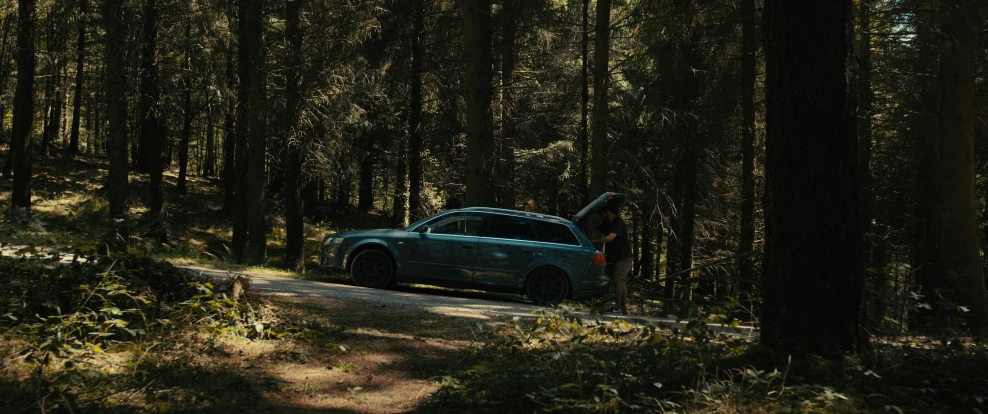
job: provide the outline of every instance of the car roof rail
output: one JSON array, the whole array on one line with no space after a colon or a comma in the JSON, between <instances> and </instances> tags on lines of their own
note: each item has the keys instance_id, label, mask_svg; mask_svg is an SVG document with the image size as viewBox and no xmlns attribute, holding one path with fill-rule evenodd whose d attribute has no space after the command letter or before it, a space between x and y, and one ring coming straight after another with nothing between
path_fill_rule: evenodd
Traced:
<instances>
[{"instance_id":1,"label":"car roof rail","mask_svg":"<svg viewBox=\"0 0 988 414\"><path fill-rule=\"evenodd\" d=\"M570 222L564 218L547 214L534 212L529 212L518 210L490 207L467 207L458 210L461 211L475 211L499 213L542 219L551 221Z\"/></svg>"}]
</instances>

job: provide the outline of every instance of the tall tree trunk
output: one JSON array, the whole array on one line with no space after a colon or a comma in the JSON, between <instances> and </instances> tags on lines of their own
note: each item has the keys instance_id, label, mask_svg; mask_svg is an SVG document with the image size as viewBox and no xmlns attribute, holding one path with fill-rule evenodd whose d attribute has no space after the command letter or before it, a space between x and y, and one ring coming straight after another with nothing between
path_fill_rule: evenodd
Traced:
<instances>
[{"instance_id":1,"label":"tall tree trunk","mask_svg":"<svg viewBox=\"0 0 988 414\"><path fill-rule=\"evenodd\" d=\"M5 104L0 103L0 143L7 143L7 136L5 132L6 125L5 121L7 108ZM1 58L6 58L4 57L0 57Z\"/></svg>"},{"instance_id":2,"label":"tall tree trunk","mask_svg":"<svg viewBox=\"0 0 988 414\"><path fill-rule=\"evenodd\" d=\"M374 146L374 142L376 139L376 125L372 125L365 138L367 142L362 152L363 156L360 167L358 197L358 207L361 211L368 212L374 207L374 164L376 153Z\"/></svg>"},{"instance_id":3,"label":"tall tree trunk","mask_svg":"<svg viewBox=\"0 0 988 414\"><path fill-rule=\"evenodd\" d=\"M643 224L642 225L640 269L639 277L643 280L651 280L654 276L654 264L655 264L653 243L654 227L656 223L654 219L654 213L651 207L647 207L643 212L642 217Z\"/></svg>"},{"instance_id":4,"label":"tall tree trunk","mask_svg":"<svg viewBox=\"0 0 988 414\"><path fill-rule=\"evenodd\" d=\"M580 192L580 205L587 205L589 202L588 176L589 170L589 159L588 155L589 151L589 16L590 0L583 0L582 5L581 61L581 119L579 141L578 148L580 152L578 184L578 189Z\"/></svg>"},{"instance_id":5,"label":"tall tree trunk","mask_svg":"<svg viewBox=\"0 0 988 414\"><path fill-rule=\"evenodd\" d=\"M223 146L223 170L222 174L224 194L222 211L222 215L230 215L234 212L236 180L237 140L234 121L236 110L235 100L233 96L236 85L236 81L233 60L234 51L233 36L231 33L226 44L225 78L227 91L227 110L225 116ZM228 0L228 26L232 29L234 25L234 0Z\"/></svg>"},{"instance_id":6,"label":"tall tree trunk","mask_svg":"<svg viewBox=\"0 0 988 414\"><path fill-rule=\"evenodd\" d=\"M859 0L858 11L858 25L860 32L860 36L858 44L859 80L857 87L858 91L858 103L859 177L862 206L862 228L865 246L863 266L867 269L872 265L872 253L876 241L871 226L873 212L874 196L872 186L871 158L872 154L872 109L873 94L872 83L870 22L872 10L871 0Z\"/></svg>"},{"instance_id":7,"label":"tall tree trunk","mask_svg":"<svg viewBox=\"0 0 988 414\"><path fill-rule=\"evenodd\" d=\"M16 51L17 77L14 100L12 145L10 151L13 155L15 172L11 192L11 209L22 209L29 214L31 207L31 186L33 153L32 144L32 135L34 112L35 47L34 43L35 25L35 0L18 0L18 6Z\"/></svg>"},{"instance_id":8,"label":"tall tree trunk","mask_svg":"<svg viewBox=\"0 0 988 414\"><path fill-rule=\"evenodd\" d=\"M946 280L942 277L939 240L940 231L936 205L938 194L936 179L938 172L940 138L939 115L940 92L937 78L939 70L939 48L940 38L937 34L936 9L937 0L926 0L921 2L926 12L916 13L914 23L917 29L916 43L919 50L916 69L920 92L920 106L911 126L915 133L914 159L916 163L915 188L916 199L914 245L912 249L912 263L924 297L935 308L925 312L921 307L914 315L914 325L937 326L941 300L935 299L939 291L946 287Z\"/></svg>"},{"instance_id":9,"label":"tall tree trunk","mask_svg":"<svg viewBox=\"0 0 988 414\"><path fill-rule=\"evenodd\" d=\"M502 6L502 32L500 48L501 60L501 112L500 173L499 194L501 207L508 208L516 208L516 199L514 179L515 159L514 151L516 130L514 112L514 98L513 87L516 56L515 48L516 36L518 28L518 0L503 0Z\"/></svg>"},{"instance_id":10,"label":"tall tree trunk","mask_svg":"<svg viewBox=\"0 0 988 414\"><path fill-rule=\"evenodd\" d=\"M858 117L857 131L858 135L859 177L862 208L861 214L864 249L862 265L864 269L865 281L870 286L866 291L881 295L887 283L877 252L883 250L876 245L882 242L872 224L874 199L872 171L871 167L873 142L872 123L874 94L872 85L871 36L871 20L873 5L872 0L859 0L857 17L859 34L858 47L858 83L857 87ZM878 301L865 299L864 303L873 305L865 307L864 319L872 323L879 323L886 312L885 301L878 297Z\"/></svg>"},{"instance_id":11,"label":"tall tree trunk","mask_svg":"<svg viewBox=\"0 0 988 414\"><path fill-rule=\"evenodd\" d=\"M163 195L163 168L161 160L161 148L162 138L160 114L160 102L159 71L157 59L158 23L158 11L157 0L147 0L144 4L140 87L140 154L141 169L149 174L148 210L147 215L155 226L164 225L160 221L164 206ZM164 239L163 228L158 228L159 239Z\"/></svg>"},{"instance_id":12,"label":"tall tree trunk","mask_svg":"<svg viewBox=\"0 0 988 414\"><path fill-rule=\"evenodd\" d=\"M123 45L126 38L126 30L123 15L123 5L118 0L103 0L103 19L106 26L105 44L106 64L105 96L107 103L107 113L109 124L109 136L107 146L109 165L107 187L109 198L109 214L111 218L123 218L127 212L128 184L127 117L127 102L125 94L127 79Z\"/></svg>"},{"instance_id":13,"label":"tall tree trunk","mask_svg":"<svg viewBox=\"0 0 988 414\"><path fill-rule=\"evenodd\" d=\"M684 153L682 207L679 220L680 227L679 242L679 270L684 271L693 267L693 257L694 235L696 216L696 207L698 199L698 162L699 156L696 142L699 138L696 134L687 132L685 144L686 149ZM678 297L684 300L690 299L691 286L683 286ZM689 279L691 275L687 273L680 276L684 280ZM689 131L695 131L695 127L690 127Z\"/></svg>"},{"instance_id":14,"label":"tall tree trunk","mask_svg":"<svg viewBox=\"0 0 988 414\"><path fill-rule=\"evenodd\" d=\"M202 175L207 178L215 177L216 159L215 125L214 123L215 119L213 105L209 104L207 108L207 124L205 145L205 154L202 169Z\"/></svg>"},{"instance_id":15,"label":"tall tree trunk","mask_svg":"<svg viewBox=\"0 0 988 414\"><path fill-rule=\"evenodd\" d=\"M629 234L632 250L632 269L631 274L636 276L640 274L641 259L639 255L641 246L639 242L639 238L642 232L641 229L641 213L639 209L631 206L631 228Z\"/></svg>"},{"instance_id":16,"label":"tall tree trunk","mask_svg":"<svg viewBox=\"0 0 988 414\"><path fill-rule=\"evenodd\" d=\"M265 54L263 38L264 27L263 10L264 0L241 0L239 10L239 97L237 137L239 150L237 195L238 201L234 206L234 228L233 241L235 252L242 261L251 264L263 264L266 260L266 229L264 211L265 173L265 138L266 120L265 103L266 97L264 60Z\"/></svg>"},{"instance_id":17,"label":"tall tree trunk","mask_svg":"<svg viewBox=\"0 0 988 414\"><path fill-rule=\"evenodd\" d=\"M5 159L3 168L2 175L4 179L11 179L13 175L13 168L16 161L16 155L17 151L15 145L17 143L13 138L13 129L11 135L12 135L10 148Z\"/></svg>"},{"instance_id":18,"label":"tall tree trunk","mask_svg":"<svg viewBox=\"0 0 988 414\"><path fill-rule=\"evenodd\" d=\"M696 69L700 67L700 60L697 54L699 40L696 27L698 23L692 18L696 13L695 0L678 0L677 5L678 14L683 17L683 25L689 25L682 30L685 34L681 40L677 68L681 82L679 101L680 121L675 125L679 141L677 146L680 152L681 172L681 198L678 222L679 226L678 242L679 268L682 272L693 267L693 257L694 235L698 197L698 167L700 154L701 126L698 117L705 79L704 71ZM677 298L686 300L690 298L692 286L683 286ZM689 279L691 275L688 273L681 275L681 279ZM667 260L676 260L676 257L667 257Z\"/></svg>"},{"instance_id":19,"label":"tall tree trunk","mask_svg":"<svg viewBox=\"0 0 988 414\"><path fill-rule=\"evenodd\" d=\"M285 111L287 124L286 129L287 134L284 164L286 168L286 178L284 187L286 240L285 267L292 270L301 270L304 266L304 233L303 212L304 208L302 196L303 184L302 177L303 151L304 151L298 113L300 107L301 95L300 87L302 63L302 55L301 4L299 0L289 0L285 6L285 33L287 46L286 67L286 102Z\"/></svg>"},{"instance_id":20,"label":"tall tree trunk","mask_svg":"<svg viewBox=\"0 0 988 414\"><path fill-rule=\"evenodd\" d=\"M593 117L591 144L591 166L590 193L594 195L601 194L607 190L607 180L608 176L607 165L607 147L608 99L607 90L609 82L610 14L610 0L597 0L596 15L596 35L594 53L594 94Z\"/></svg>"},{"instance_id":21,"label":"tall tree trunk","mask_svg":"<svg viewBox=\"0 0 988 414\"><path fill-rule=\"evenodd\" d=\"M407 190L407 140L403 137L398 137L398 146L396 158L397 163L395 171L395 192L393 202L392 216L395 223L400 226L404 226L406 214Z\"/></svg>"},{"instance_id":22,"label":"tall tree trunk","mask_svg":"<svg viewBox=\"0 0 988 414\"><path fill-rule=\"evenodd\" d=\"M812 354L838 359L846 352L856 352L864 342L859 331L859 313L863 288L860 206L858 191L856 120L853 76L848 76L853 66L853 1L846 0L835 3L799 2L784 0L766 0L763 23L766 63L766 227L764 272L765 296L760 343L781 358L791 354L797 358Z\"/></svg>"},{"instance_id":23,"label":"tall tree trunk","mask_svg":"<svg viewBox=\"0 0 988 414\"><path fill-rule=\"evenodd\" d=\"M682 241L681 236L682 230L681 226L684 171L682 162L677 162L668 196L664 202L669 219L670 229L666 249L666 272L664 280L664 298L674 300L678 276L672 276L680 270L680 254Z\"/></svg>"},{"instance_id":24,"label":"tall tree trunk","mask_svg":"<svg viewBox=\"0 0 988 414\"><path fill-rule=\"evenodd\" d=\"M51 79L52 98L49 104L47 124L44 129L41 150L41 155L45 157L50 156L50 150L58 136L61 127L62 111L64 104L63 78L61 70L63 56L59 56L49 67Z\"/></svg>"},{"instance_id":25,"label":"tall tree trunk","mask_svg":"<svg viewBox=\"0 0 988 414\"><path fill-rule=\"evenodd\" d=\"M742 123L741 129L742 141L742 190L740 238L737 252L740 256L738 263L739 289L743 301L753 300L754 284L749 281L755 280L751 253L753 249L755 228L754 219L755 193L754 172L755 146L755 97L757 36L755 24L755 0L743 0L741 7L742 45L741 99Z\"/></svg>"},{"instance_id":26,"label":"tall tree trunk","mask_svg":"<svg viewBox=\"0 0 988 414\"><path fill-rule=\"evenodd\" d=\"M187 182L190 140L192 131L192 122L197 115L193 109L192 98L191 61L192 42L191 35L191 24L187 24L185 30L185 55L181 66L183 91L183 124L180 136L179 151L179 173L177 179L176 193L183 195L187 193Z\"/></svg>"},{"instance_id":27,"label":"tall tree trunk","mask_svg":"<svg viewBox=\"0 0 988 414\"><path fill-rule=\"evenodd\" d=\"M465 77L467 116L467 133L466 206L493 206L493 197L490 179L494 144L492 107L492 41L491 4L490 0L466 0L464 4L465 58Z\"/></svg>"},{"instance_id":28,"label":"tall tree trunk","mask_svg":"<svg viewBox=\"0 0 988 414\"><path fill-rule=\"evenodd\" d=\"M413 7L412 64L410 88L410 105L408 125L409 133L408 161L409 177L409 220L414 222L422 216L421 208L422 174L421 160L422 156L422 83L423 57L422 36L424 21L424 11L423 0L413 0Z\"/></svg>"},{"instance_id":29,"label":"tall tree trunk","mask_svg":"<svg viewBox=\"0 0 988 414\"><path fill-rule=\"evenodd\" d=\"M74 155L79 154L79 138L81 122L81 112L83 89L85 77L84 63L85 65L86 30L88 7L88 0L79 0L79 11L80 15L78 25L76 56L75 88L73 99L73 116L70 135L70 141L67 149L68 153Z\"/></svg>"},{"instance_id":30,"label":"tall tree trunk","mask_svg":"<svg viewBox=\"0 0 988 414\"><path fill-rule=\"evenodd\" d=\"M944 36L941 43L940 90L940 135L941 139L939 173L936 179L939 184L938 210L942 267L942 277L947 279L952 291L945 292L954 302L967 307L966 317L969 327L976 333L988 334L988 300L986 296L984 275L980 255L980 245L975 195L973 100L974 82L974 61L975 29L972 19L977 13L971 0L940 0L941 30Z\"/></svg>"}]
</instances>

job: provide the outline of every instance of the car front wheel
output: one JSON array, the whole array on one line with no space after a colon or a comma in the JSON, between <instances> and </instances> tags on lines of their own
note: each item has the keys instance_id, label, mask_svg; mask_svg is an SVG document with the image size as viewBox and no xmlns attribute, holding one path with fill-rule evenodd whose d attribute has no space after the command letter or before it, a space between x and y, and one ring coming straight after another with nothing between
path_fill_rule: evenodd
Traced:
<instances>
[{"instance_id":1,"label":"car front wheel","mask_svg":"<svg viewBox=\"0 0 988 414\"><path fill-rule=\"evenodd\" d=\"M381 251L372 249L360 252L353 260L350 273L355 283L359 286L382 289L390 287L394 279L394 266L389 256L385 253Z\"/></svg>"},{"instance_id":2,"label":"car front wheel","mask_svg":"<svg viewBox=\"0 0 988 414\"><path fill-rule=\"evenodd\" d=\"M527 288L527 293L530 299L537 304L542 305L555 305L560 303L567 298L569 287L569 282L567 277L561 270L553 268L542 268L534 271L528 279Z\"/></svg>"}]
</instances>

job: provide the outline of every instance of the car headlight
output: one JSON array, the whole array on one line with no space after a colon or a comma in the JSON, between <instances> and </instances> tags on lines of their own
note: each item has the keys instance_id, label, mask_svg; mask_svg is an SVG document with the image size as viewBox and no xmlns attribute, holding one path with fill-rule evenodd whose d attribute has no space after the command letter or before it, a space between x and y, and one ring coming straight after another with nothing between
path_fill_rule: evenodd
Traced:
<instances>
[{"instance_id":1,"label":"car headlight","mask_svg":"<svg viewBox=\"0 0 988 414\"><path fill-rule=\"evenodd\" d=\"M336 237L331 237L323 246L323 251L324 255L328 258L334 257L337 253L344 239Z\"/></svg>"}]
</instances>

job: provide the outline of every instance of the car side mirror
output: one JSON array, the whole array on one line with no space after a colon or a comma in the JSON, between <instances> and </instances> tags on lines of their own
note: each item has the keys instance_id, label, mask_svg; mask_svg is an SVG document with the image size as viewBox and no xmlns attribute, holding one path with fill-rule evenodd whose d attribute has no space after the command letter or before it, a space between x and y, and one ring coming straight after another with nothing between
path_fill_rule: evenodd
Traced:
<instances>
[{"instance_id":1,"label":"car side mirror","mask_svg":"<svg viewBox=\"0 0 988 414\"><path fill-rule=\"evenodd\" d=\"M422 226L417 229L417 232L421 234L427 234L431 233L431 229L432 230L430 226Z\"/></svg>"}]
</instances>

